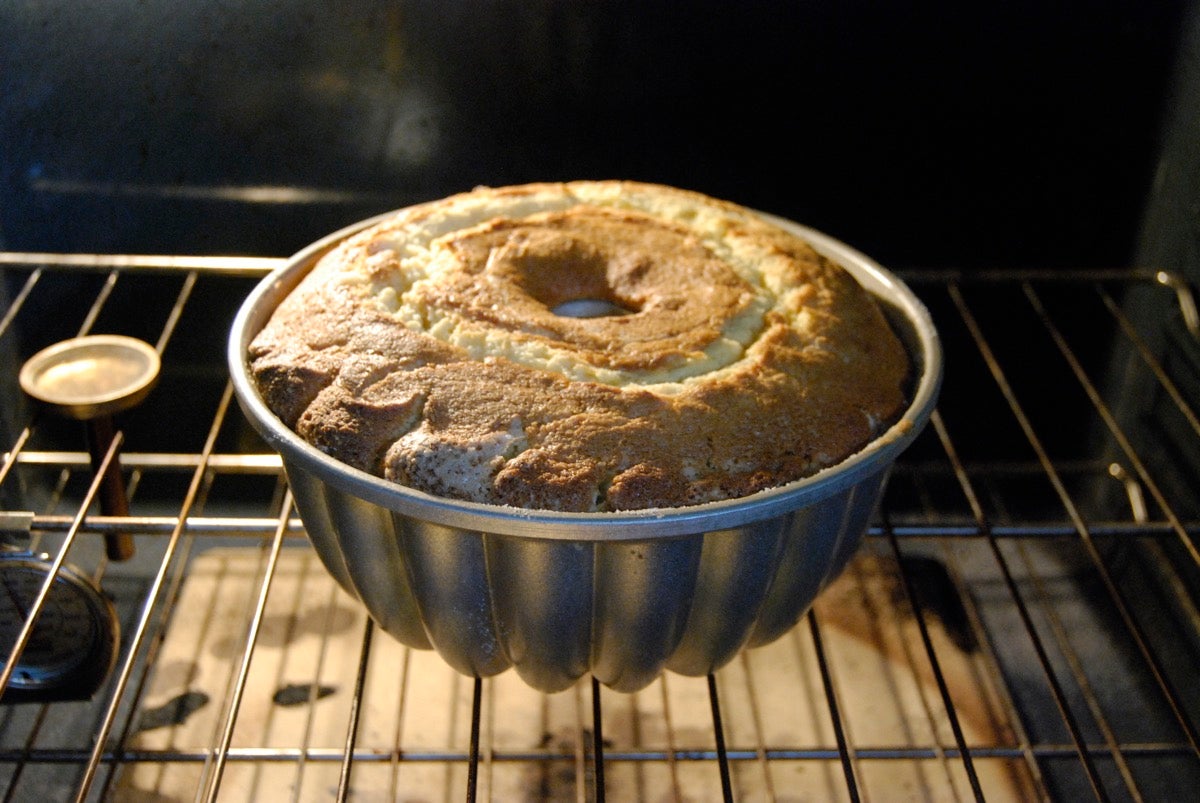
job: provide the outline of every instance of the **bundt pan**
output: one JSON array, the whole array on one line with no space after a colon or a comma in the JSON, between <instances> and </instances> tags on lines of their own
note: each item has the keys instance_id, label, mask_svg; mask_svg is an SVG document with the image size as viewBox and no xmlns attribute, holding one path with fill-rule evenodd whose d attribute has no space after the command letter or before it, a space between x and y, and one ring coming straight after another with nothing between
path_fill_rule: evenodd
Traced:
<instances>
[{"instance_id":1,"label":"bundt pan","mask_svg":"<svg viewBox=\"0 0 1200 803\"><path fill-rule=\"evenodd\" d=\"M773 641L799 621L823 587L841 571L860 544L892 464L925 425L935 405L942 374L941 346L927 310L904 284L874 262L832 238L789 221L769 218L807 239L818 250L845 267L878 298L914 360L910 405L900 420L860 452L816 475L738 499L663 510L595 513L531 511L450 500L416 491L341 464L299 438L266 407L253 384L246 358L248 346L278 304L333 244L383 217L353 225L304 249L255 287L232 325L228 356L235 392L244 413L282 460L302 522L324 565L346 591L361 601L380 627L407 646L434 649L455 669L469 676L488 677L513 667L529 685L548 693L566 688L588 672L611 689L629 692L647 686L664 670L698 677L717 670L744 649Z\"/></svg>"}]
</instances>

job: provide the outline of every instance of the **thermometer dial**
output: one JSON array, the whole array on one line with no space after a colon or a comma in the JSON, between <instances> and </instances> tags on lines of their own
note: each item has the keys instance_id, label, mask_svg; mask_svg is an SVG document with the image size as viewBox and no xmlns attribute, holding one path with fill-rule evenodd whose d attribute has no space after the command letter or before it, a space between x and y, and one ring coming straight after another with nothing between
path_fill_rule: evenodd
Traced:
<instances>
[{"instance_id":1,"label":"thermometer dial","mask_svg":"<svg viewBox=\"0 0 1200 803\"><path fill-rule=\"evenodd\" d=\"M63 565L54 580L45 604L3 694L3 701L77 699L90 697L113 669L119 639L118 623L112 606L89 579L72 567ZM28 553L0 553L0 666L6 663L51 568L51 562L47 556Z\"/></svg>"}]
</instances>

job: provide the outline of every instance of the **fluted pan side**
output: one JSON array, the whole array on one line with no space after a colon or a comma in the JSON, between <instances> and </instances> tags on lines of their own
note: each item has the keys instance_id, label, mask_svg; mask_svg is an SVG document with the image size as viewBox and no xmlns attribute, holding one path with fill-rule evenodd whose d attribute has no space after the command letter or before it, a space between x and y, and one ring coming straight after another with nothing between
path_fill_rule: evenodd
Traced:
<instances>
[{"instance_id":1,"label":"fluted pan side","mask_svg":"<svg viewBox=\"0 0 1200 803\"><path fill-rule=\"evenodd\" d=\"M435 648L458 672L486 677L513 667L528 684L549 693L567 688L589 672L616 691L637 691L665 670L699 677L723 667L745 647L769 643L791 628L857 547L882 486L882 472L828 498L789 513L736 528L670 538L614 542L540 539L460 530L399 515L315 480L296 465L286 470L309 536L326 567L364 606L382 629L413 648Z\"/></svg>"},{"instance_id":2,"label":"fluted pan side","mask_svg":"<svg viewBox=\"0 0 1200 803\"><path fill-rule=\"evenodd\" d=\"M416 602L406 579L410 576L408 553L402 549L389 512L377 506L327 487L324 496L344 563L359 597L374 615L381 628L403 642L419 647L429 647L429 641L422 625Z\"/></svg>"},{"instance_id":3,"label":"fluted pan side","mask_svg":"<svg viewBox=\"0 0 1200 803\"><path fill-rule=\"evenodd\" d=\"M348 571L340 546L337 530L330 517L330 507L326 502L325 496L328 486L319 479L291 461L284 459L283 464L285 473L293 498L309 539L323 565L345 591L361 600L360 595Z\"/></svg>"},{"instance_id":4,"label":"fluted pan side","mask_svg":"<svg viewBox=\"0 0 1200 803\"><path fill-rule=\"evenodd\" d=\"M742 647L759 612L776 572L778 555L784 544L784 521L778 517L738 528L707 533L703 536L701 558L697 573L693 602L683 636L666 665L669 670L685 675L700 676L716 670L730 660Z\"/></svg>"},{"instance_id":5,"label":"fluted pan side","mask_svg":"<svg viewBox=\"0 0 1200 803\"><path fill-rule=\"evenodd\" d=\"M494 675L508 668L511 663L502 648L502 635L497 631L485 556L492 536L417 520L397 515L394 519L407 560L408 576L419 613L430 642L449 664L464 674L481 677Z\"/></svg>"},{"instance_id":6,"label":"fluted pan side","mask_svg":"<svg viewBox=\"0 0 1200 803\"><path fill-rule=\"evenodd\" d=\"M648 685L661 671L683 635L692 604L703 542L700 535L651 541L599 544L597 551L596 615L593 633L593 675L603 683L619 691L632 691Z\"/></svg>"},{"instance_id":7,"label":"fluted pan side","mask_svg":"<svg viewBox=\"0 0 1200 803\"><path fill-rule=\"evenodd\" d=\"M338 491L316 479L299 467L285 461L285 472L308 536L323 564L345 590L360 600L378 625L402 643L421 649L431 648L407 578L406 561L400 550L389 513L384 509Z\"/></svg>"},{"instance_id":8,"label":"fluted pan side","mask_svg":"<svg viewBox=\"0 0 1200 803\"><path fill-rule=\"evenodd\" d=\"M826 584L835 578L860 544L870 516L881 493L883 472L828 498L787 514L783 519L784 545L777 559L778 570L747 641L747 647L762 646L780 637L797 623Z\"/></svg>"},{"instance_id":9,"label":"fluted pan side","mask_svg":"<svg viewBox=\"0 0 1200 803\"><path fill-rule=\"evenodd\" d=\"M890 466L866 477L850 489L850 493L845 504L845 520L842 528L844 533L857 535L853 537L843 537L836 545L830 568L820 587L820 591L840 574L855 554L861 542L862 538L878 505Z\"/></svg>"},{"instance_id":10,"label":"fluted pan side","mask_svg":"<svg viewBox=\"0 0 1200 803\"><path fill-rule=\"evenodd\" d=\"M507 658L526 682L539 689L553 691L568 688L591 667L595 545L587 542L549 541L508 537L496 537L488 540L486 560L494 607L493 616Z\"/></svg>"}]
</instances>

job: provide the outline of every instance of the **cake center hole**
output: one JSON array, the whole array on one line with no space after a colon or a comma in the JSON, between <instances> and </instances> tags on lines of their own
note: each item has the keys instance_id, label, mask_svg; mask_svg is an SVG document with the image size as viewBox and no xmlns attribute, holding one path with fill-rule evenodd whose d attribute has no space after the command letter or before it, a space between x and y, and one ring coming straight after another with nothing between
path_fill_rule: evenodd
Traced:
<instances>
[{"instance_id":1,"label":"cake center hole","mask_svg":"<svg viewBox=\"0 0 1200 803\"><path fill-rule=\"evenodd\" d=\"M560 317L583 318L613 317L632 314L634 311L621 306L607 299L583 298L566 300L552 308L551 312Z\"/></svg>"}]
</instances>

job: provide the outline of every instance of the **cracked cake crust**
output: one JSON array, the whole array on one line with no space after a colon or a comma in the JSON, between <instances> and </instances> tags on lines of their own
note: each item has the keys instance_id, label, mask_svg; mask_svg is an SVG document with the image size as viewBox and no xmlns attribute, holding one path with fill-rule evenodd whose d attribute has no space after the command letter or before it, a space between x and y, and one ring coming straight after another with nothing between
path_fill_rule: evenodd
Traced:
<instances>
[{"instance_id":1,"label":"cracked cake crust","mask_svg":"<svg viewBox=\"0 0 1200 803\"><path fill-rule=\"evenodd\" d=\"M278 308L249 348L252 373L263 399L281 420L309 442L347 464L430 494L476 502L563 511L622 510L673 507L739 497L812 474L860 450L903 412L908 357L873 300L850 275L798 238L741 207L691 192L654 185L613 181L484 188L401 211L332 248ZM582 300L604 302L614 314L584 319L560 314L560 304Z\"/></svg>"}]
</instances>

